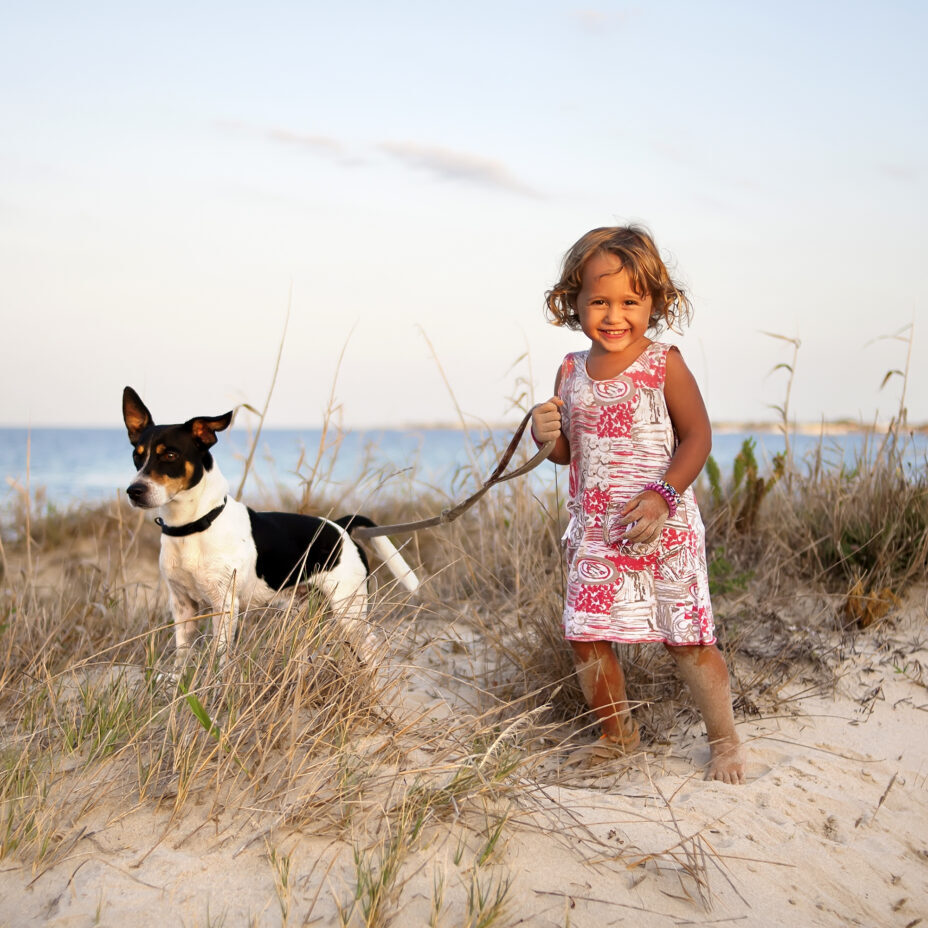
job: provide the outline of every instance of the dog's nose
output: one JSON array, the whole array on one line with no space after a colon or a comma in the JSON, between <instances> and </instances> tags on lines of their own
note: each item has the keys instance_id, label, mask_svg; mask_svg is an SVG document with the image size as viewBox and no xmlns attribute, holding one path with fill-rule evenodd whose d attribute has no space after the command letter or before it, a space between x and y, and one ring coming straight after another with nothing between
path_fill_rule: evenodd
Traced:
<instances>
[{"instance_id":1,"label":"dog's nose","mask_svg":"<svg viewBox=\"0 0 928 928\"><path fill-rule=\"evenodd\" d=\"M141 483L134 483L128 487L126 491L130 499L133 503L137 503L141 500L145 493L146 489L145 485Z\"/></svg>"}]
</instances>

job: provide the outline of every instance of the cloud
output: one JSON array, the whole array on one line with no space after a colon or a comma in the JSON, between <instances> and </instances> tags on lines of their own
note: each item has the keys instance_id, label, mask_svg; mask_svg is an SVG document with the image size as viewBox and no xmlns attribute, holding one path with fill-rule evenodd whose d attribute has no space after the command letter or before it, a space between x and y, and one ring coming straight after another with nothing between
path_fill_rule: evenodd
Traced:
<instances>
[{"instance_id":1,"label":"cloud","mask_svg":"<svg viewBox=\"0 0 928 928\"><path fill-rule=\"evenodd\" d=\"M539 192L521 182L500 162L471 154L437 146L429 146L411 142L383 142L378 145L379 150L393 157L410 168L426 170L442 180L455 182L462 181L493 189L499 189L525 196L536 198L542 196Z\"/></svg>"},{"instance_id":2,"label":"cloud","mask_svg":"<svg viewBox=\"0 0 928 928\"><path fill-rule=\"evenodd\" d=\"M367 155L353 153L346 144L339 139L324 135L295 132L284 128L263 128L232 120L221 120L214 123L220 130L266 139L277 144L300 148L344 166L353 167L369 164L374 153L386 154L409 168L428 171L440 180L454 183L463 182L534 198L542 197L538 191L523 183L501 162L480 156L443 147L410 142L387 141L369 145Z\"/></svg>"},{"instance_id":3,"label":"cloud","mask_svg":"<svg viewBox=\"0 0 928 928\"><path fill-rule=\"evenodd\" d=\"M347 147L341 140L328 136L316 134L300 133L284 128L272 128L258 127L235 120L217 120L214 124L222 130L268 140L273 142L303 149L346 166L355 166L364 162L350 152Z\"/></svg>"},{"instance_id":4,"label":"cloud","mask_svg":"<svg viewBox=\"0 0 928 928\"><path fill-rule=\"evenodd\" d=\"M896 163L896 164L884 163L877 166L881 174L898 182L905 184L912 184L916 183L920 180L921 172L915 165Z\"/></svg>"},{"instance_id":5,"label":"cloud","mask_svg":"<svg viewBox=\"0 0 928 928\"><path fill-rule=\"evenodd\" d=\"M344 156L345 150L343 144L338 140L325 136L296 133L285 129L268 129L264 134L269 139L291 145L307 148L320 154L327 155L340 159Z\"/></svg>"},{"instance_id":6,"label":"cloud","mask_svg":"<svg viewBox=\"0 0 928 928\"><path fill-rule=\"evenodd\" d=\"M574 11L569 15L585 32L596 34L622 26L639 12L635 9L631 9L623 11L605 11L597 9L588 8Z\"/></svg>"},{"instance_id":7,"label":"cloud","mask_svg":"<svg viewBox=\"0 0 928 928\"><path fill-rule=\"evenodd\" d=\"M327 136L297 133L286 129L270 129L266 131L265 136L272 141L303 148L322 156L327 157L343 166L350 167L355 167L366 163L366 159L351 153L341 141Z\"/></svg>"}]
</instances>

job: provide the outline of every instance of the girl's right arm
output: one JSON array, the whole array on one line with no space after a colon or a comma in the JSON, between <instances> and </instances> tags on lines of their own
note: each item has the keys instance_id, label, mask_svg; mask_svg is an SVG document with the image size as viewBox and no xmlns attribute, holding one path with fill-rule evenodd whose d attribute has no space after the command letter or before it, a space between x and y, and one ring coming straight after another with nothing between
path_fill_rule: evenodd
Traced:
<instances>
[{"instance_id":1,"label":"girl's right arm","mask_svg":"<svg viewBox=\"0 0 928 928\"><path fill-rule=\"evenodd\" d=\"M532 435L536 442L542 445L551 440L555 440L555 446L548 459L553 463L563 465L570 463L571 454L569 442L561 427L561 417L560 410L564 403L557 394L560 382L560 370L555 381L555 395L544 403L536 405L532 410Z\"/></svg>"}]
</instances>

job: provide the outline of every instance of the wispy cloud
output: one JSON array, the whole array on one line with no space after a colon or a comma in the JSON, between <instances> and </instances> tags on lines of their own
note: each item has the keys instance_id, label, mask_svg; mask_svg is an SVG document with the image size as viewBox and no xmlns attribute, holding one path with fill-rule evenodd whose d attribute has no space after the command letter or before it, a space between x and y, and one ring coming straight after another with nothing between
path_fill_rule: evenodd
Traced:
<instances>
[{"instance_id":1,"label":"wispy cloud","mask_svg":"<svg viewBox=\"0 0 928 928\"><path fill-rule=\"evenodd\" d=\"M270 129L265 132L266 137L272 140L295 146L307 148L320 154L341 158L345 156L345 147L339 140L325 136L296 133L285 129Z\"/></svg>"},{"instance_id":2,"label":"wispy cloud","mask_svg":"<svg viewBox=\"0 0 928 928\"><path fill-rule=\"evenodd\" d=\"M259 127L232 120L215 121L220 130L266 139L274 143L299 148L347 167L355 167L370 164L378 154L387 156L410 169L427 171L438 180L453 183L467 183L493 190L540 199L542 194L517 178L505 164L493 159L444 147L405 141L387 141L351 147L339 139L324 135L295 132L289 129Z\"/></svg>"},{"instance_id":3,"label":"wispy cloud","mask_svg":"<svg viewBox=\"0 0 928 928\"><path fill-rule=\"evenodd\" d=\"M637 9L632 8L622 11L612 10L608 11L592 8L588 8L574 11L570 14L573 20L586 32L596 34L624 25L628 20L637 15Z\"/></svg>"},{"instance_id":4,"label":"wispy cloud","mask_svg":"<svg viewBox=\"0 0 928 928\"><path fill-rule=\"evenodd\" d=\"M284 128L275 128L259 127L243 122L231 120L218 120L214 124L224 131L237 133L259 138L263 138L276 143L303 149L346 166L355 166L364 162L351 152L341 140L328 136L316 134L300 133Z\"/></svg>"},{"instance_id":5,"label":"wispy cloud","mask_svg":"<svg viewBox=\"0 0 928 928\"><path fill-rule=\"evenodd\" d=\"M883 163L878 165L878 169L883 175L901 183L908 184L913 184L919 181L922 173L917 167L911 164L897 164Z\"/></svg>"},{"instance_id":6,"label":"wispy cloud","mask_svg":"<svg viewBox=\"0 0 928 928\"><path fill-rule=\"evenodd\" d=\"M442 147L424 145L412 142L383 142L378 145L379 150L391 156L410 168L425 170L442 180L471 183L491 189L496 189L531 197L540 197L540 193L516 178L505 165L498 161L471 154Z\"/></svg>"}]
</instances>

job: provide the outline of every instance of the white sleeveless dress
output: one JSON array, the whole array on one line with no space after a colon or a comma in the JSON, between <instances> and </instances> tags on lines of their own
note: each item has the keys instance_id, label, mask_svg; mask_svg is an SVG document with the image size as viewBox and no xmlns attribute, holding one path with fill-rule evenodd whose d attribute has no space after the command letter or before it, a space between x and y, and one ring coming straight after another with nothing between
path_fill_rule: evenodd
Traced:
<instances>
[{"instance_id":1,"label":"white sleeveless dress","mask_svg":"<svg viewBox=\"0 0 928 928\"><path fill-rule=\"evenodd\" d=\"M651 544L621 545L624 527L617 525L621 508L648 483L662 478L678 443L663 395L668 345L654 342L619 376L611 380L593 381L586 372L587 351L570 354L563 360L559 393L564 402L561 427L569 439L571 451L568 508L570 519L564 538L568 568L567 594L563 619L565 638L579 641L664 642L670 645L714 644L714 623L709 594L703 523L691 488L684 492L675 515L665 523L660 538Z\"/></svg>"}]
</instances>

